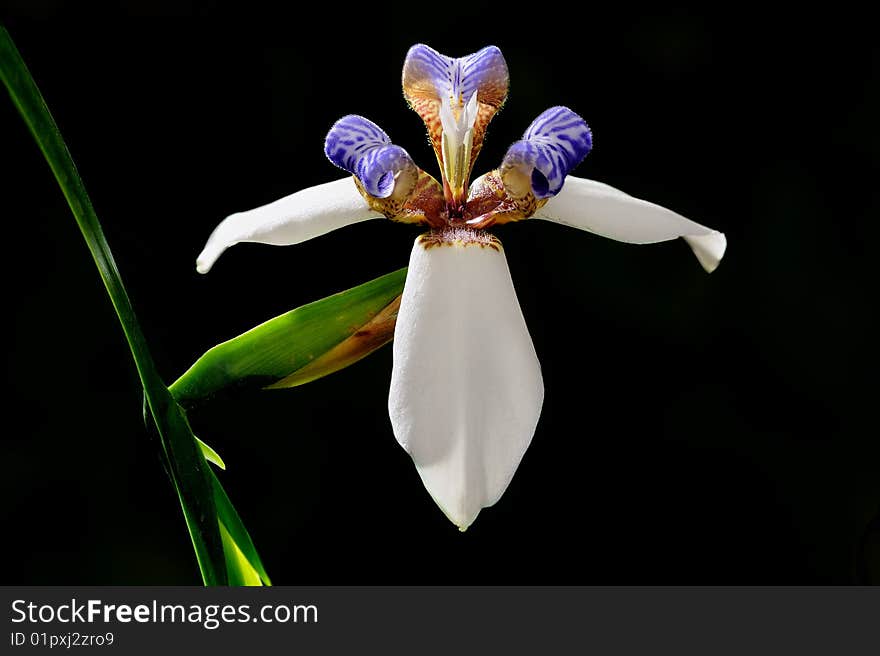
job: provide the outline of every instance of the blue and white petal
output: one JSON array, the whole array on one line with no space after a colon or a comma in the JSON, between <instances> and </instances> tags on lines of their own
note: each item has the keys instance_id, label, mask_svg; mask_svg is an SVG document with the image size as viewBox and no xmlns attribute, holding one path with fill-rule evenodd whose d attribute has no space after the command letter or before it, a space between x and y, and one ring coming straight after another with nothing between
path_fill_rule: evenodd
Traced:
<instances>
[{"instance_id":1,"label":"blue and white petal","mask_svg":"<svg viewBox=\"0 0 880 656\"><path fill-rule=\"evenodd\" d=\"M634 244L645 244L666 241L681 237L687 242L706 271L711 272L719 265L726 248L726 238L724 234L690 220L670 210L650 202L636 198L606 184L591 180L568 176L564 187L558 195L552 198L534 214L534 218L548 220L584 230L619 241Z\"/></svg>"},{"instance_id":2,"label":"blue and white petal","mask_svg":"<svg viewBox=\"0 0 880 656\"><path fill-rule=\"evenodd\" d=\"M396 439L411 456L427 491L451 521L464 531L484 507L491 506L502 496L534 434L542 406L544 391L539 362L521 311L500 241L482 231L449 230L420 236L414 244L395 329L389 412Z\"/></svg>"},{"instance_id":3,"label":"blue and white petal","mask_svg":"<svg viewBox=\"0 0 880 656\"><path fill-rule=\"evenodd\" d=\"M347 178L305 189L264 206L251 210L230 215L216 227L197 259L197 269L199 273L207 273L219 257L228 248L240 242L253 242L274 245L291 245L305 241L339 228L365 220L382 217L381 213L371 208L352 182L351 178Z\"/></svg>"},{"instance_id":4,"label":"blue and white petal","mask_svg":"<svg viewBox=\"0 0 880 656\"><path fill-rule=\"evenodd\" d=\"M407 52L403 72L403 85L406 96L427 97L457 101L463 99L466 103L475 93L479 102L500 106L506 98L509 82L509 74L506 62L500 50L494 46L488 46L475 53L459 58L448 57L423 44L416 44Z\"/></svg>"},{"instance_id":5,"label":"blue and white petal","mask_svg":"<svg viewBox=\"0 0 880 656\"><path fill-rule=\"evenodd\" d=\"M411 107L419 114L425 123L437 157L442 168L450 201L459 204L464 200L472 166L481 148L487 125L506 99L509 83L509 75L506 62L500 50L494 46L488 46L473 54L459 58L448 57L423 44L417 44L409 50L404 64L402 80L404 94Z\"/></svg>"},{"instance_id":6,"label":"blue and white petal","mask_svg":"<svg viewBox=\"0 0 880 656\"><path fill-rule=\"evenodd\" d=\"M584 119L568 108L557 106L544 111L527 129L522 140L514 143L507 151L500 170L505 189L512 198L521 198L530 192L538 199L548 198L559 193L569 172L583 160L592 148L592 134Z\"/></svg>"},{"instance_id":7,"label":"blue and white petal","mask_svg":"<svg viewBox=\"0 0 880 656\"><path fill-rule=\"evenodd\" d=\"M339 119L332 127L325 138L325 153L332 163L356 176L367 193L382 200L393 195L406 196L412 190L418 170L410 156L403 148L393 145L390 138L378 125L363 117L355 115L349 115Z\"/></svg>"}]
</instances>

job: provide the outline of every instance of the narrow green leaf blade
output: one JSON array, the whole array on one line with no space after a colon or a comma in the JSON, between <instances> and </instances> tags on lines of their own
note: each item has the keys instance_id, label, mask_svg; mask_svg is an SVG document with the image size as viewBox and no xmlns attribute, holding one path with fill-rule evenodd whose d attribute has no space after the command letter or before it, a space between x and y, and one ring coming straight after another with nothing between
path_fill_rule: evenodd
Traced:
<instances>
[{"instance_id":1,"label":"narrow green leaf blade","mask_svg":"<svg viewBox=\"0 0 880 656\"><path fill-rule=\"evenodd\" d=\"M228 563L231 555L236 555L235 570L242 581L238 583L233 582L233 572L230 573L229 585L271 585L271 582L248 532L216 475L210 472L215 501L218 512L218 517L222 530L226 532L224 540L235 545L235 550L225 549ZM256 582L252 576L256 575Z\"/></svg>"},{"instance_id":2,"label":"narrow green leaf blade","mask_svg":"<svg viewBox=\"0 0 880 656\"><path fill-rule=\"evenodd\" d=\"M7 31L0 25L0 77L6 86L13 102L21 114L51 169L72 211L89 248L118 316L132 352L140 376L147 387L164 386L149 355L145 340L124 287L116 264L75 164L41 94Z\"/></svg>"},{"instance_id":3,"label":"narrow green leaf blade","mask_svg":"<svg viewBox=\"0 0 880 656\"><path fill-rule=\"evenodd\" d=\"M228 581L226 562L214 499L213 488L209 478L210 470L191 431L182 408L175 402L158 373L112 254L83 183L70 154L38 88L7 31L0 25L0 77L53 172L77 222L97 267L122 327L143 386L149 411L158 433L163 461L177 491L194 546L204 582L209 585L224 584Z\"/></svg>"},{"instance_id":4,"label":"narrow green leaf blade","mask_svg":"<svg viewBox=\"0 0 880 656\"><path fill-rule=\"evenodd\" d=\"M170 388L175 398L184 403L206 398L224 388L251 384L260 386L285 387L304 383L337 370L358 360L391 340L399 297L407 275L404 268L350 289L289 311L207 351Z\"/></svg>"},{"instance_id":5,"label":"narrow green leaf blade","mask_svg":"<svg viewBox=\"0 0 880 656\"><path fill-rule=\"evenodd\" d=\"M214 464L221 469L225 471L226 467L224 462L217 452L211 447L199 438L196 436L195 438L200 448L205 459Z\"/></svg>"},{"instance_id":6,"label":"narrow green leaf blade","mask_svg":"<svg viewBox=\"0 0 880 656\"><path fill-rule=\"evenodd\" d=\"M169 392L163 387L158 400L154 403L148 402L154 422L149 426L158 432L164 463L177 493L205 585L227 585L229 581L224 550L213 491L209 476L212 472L190 428L185 412L171 397Z\"/></svg>"},{"instance_id":7,"label":"narrow green leaf blade","mask_svg":"<svg viewBox=\"0 0 880 656\"><path fill-rule=\"evenodd\" d=\"M224 524L220 521L219 525L226 561L226 569L228 573L228 582L230 586L259 586L263 585L259 575L249 562L233 539Z\"/></svg>"}]
</instances>

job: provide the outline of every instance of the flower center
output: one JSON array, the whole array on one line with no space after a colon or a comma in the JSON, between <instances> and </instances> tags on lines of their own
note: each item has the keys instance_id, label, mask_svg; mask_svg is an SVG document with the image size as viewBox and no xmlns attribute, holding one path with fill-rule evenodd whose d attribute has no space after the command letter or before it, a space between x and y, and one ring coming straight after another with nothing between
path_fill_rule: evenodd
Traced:
<instances>
[{"instance_id":1,"label":"flower center","mask_svg":"<svg viewBox=\"0 0 880 656\"><path fill-rule=\"evenodd\" d=\"M450 216L461 216L461 209L465 199L469 176L472 156L474 126L478 112L477 91L473 92L466 103L463 93L454 91L442 99L439 114L442 128L441 145L443 168L444 191L449 205Z\"/></svg>"}]
</instances>

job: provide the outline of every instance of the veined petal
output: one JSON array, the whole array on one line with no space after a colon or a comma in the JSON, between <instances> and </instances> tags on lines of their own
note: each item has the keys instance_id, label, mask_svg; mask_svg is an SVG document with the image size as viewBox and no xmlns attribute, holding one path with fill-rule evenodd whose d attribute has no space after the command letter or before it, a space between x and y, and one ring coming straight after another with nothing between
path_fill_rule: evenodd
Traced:
<instances>
[{"instance_id":1,"label":"veined petal","mask_svg":"<svg viewBox=\"0 0 880 656\"><path fill-rule=\"evenodd\" d=\"M325 153L332 163L356 176L367 193L375 198L384 199L394 196L402 201L407 198L415 185L418 175L418 169L409 155L403 148L393 145L390 138L378 125L363 117L355 115L347 115L336 122L327 134L325 141Z\"/></svg>"},{"instance_id":2,"label":"veined petal","mask_svg":"<svg viewBox=\"0 0 880 656\"><path fill-rule=\"evenodd\" d=\"M492 505L502 496L535 432L543 400L543 385L539 363L516 297L500 241L483 232L451 230L424 234L415 241L395 330L389 410L395 437L413 459L423 483L441 509L462 531L470 525L482 508Z\"/></svg>"},{"instance_id":3,"label":"veined petal","mask_svg":"<svg viewBox=\"0 0 880 656\"><path fill-rule=\"evenodd\" d=\"M410 48L405 59L402 83L407 100L423 98L440 100L450 96L455 100L468 100L476 91L479 102L499 108L506 98L509 84L509 74L506 62L500 50L494 46L484 47L476 53L459 58L447 57L425 44L416 44Z\"/></svg>"},{"instance_id":4,"label":"veined petal","mask_svg":"<svg viewBox=\"0 0 880 656\"><path fill-rule=\"evenodd\" d=\"M370 207L388 218L405 223L424 223L430 225L443 225L445 206L443 190L434 178L417 167L405 150L392 144L390 138L379 126L365 118L355 115L348 115L337 121L328 133L325 142L325 153L332 163L354 175L358 189Z\"/></svg>"},{"instance_id":5,"label":"veined petal","mask_svg":"<svg viewBox=\"0 0 880 656\"><path fill-rule=\"evenodd\" d=\"M505 188L512 198L520 198L531 192L538 200L558 194L569 172L583 160L592 148L592 134L584 119L566 107L558 106L547 110L534 120L524 134L522 140L513 144L506 153L500 171Z\"/></svg>"},{"instance_id":6,"label":"veined petal","mask_svg":"<svg viewBox=\"0 0 880 656\"><path fill-rule=\"evenodd\" d=\"M627 243L644 244L660 242L682 237L690 246L706 271L711 272L718 266L726 248L726 239L724 234L694 222L672 211L650 202L636 198L606 184L591 180L568 176L561 192L550 200L534 214L534 218L548 220L589 231L599 235Z\"/></svg>"},{"instance_id":7,"label":"veined petal","mask_svg":"<svg viewBox=\"0 0 880 656\"><path fill-rule=\"evenodd\" d=\"M569 172L586 157L592 146L591 130L583 119L568 108L559 106L548 109L535 119L523 135L523 139L510 146L499 169L481 176L471 185L463 214L468 225L478 229L532 217L553 196L560 191Z\"/></svg>"},{"instance_id":8,"label":"veined petal","mask_svg":"<svg viewBox=\"0 0 880 656\"><path fill-rule=\"evenodd\" d=\"M409 50L404 64L402 80L404 94L411 107L419 114L425 123L446 181L450 198L460 202L463 198L472 166L481 148L487 125L506 99L509 82L509 75L506 62L500 50L494 46L488 46L473 54L460 58L450 58L423 44L417 44Z\"/></svg>"},{"instance_id":9,"label":"veined petal","mask_svg":"<svg viewBox=\"0 0 880 656\"><path fill-rule=\"evenodd\" d=\"M230 215L216 227L197 259L197 269L199 273L207 273L224 250L240 242L255 242L274 245L291 245L311 239L341 227L369 219L378 218L383 215L371 208L359 192L352 179L347 178L305 189L259 208Z\"/></svg>"}]
</instances>

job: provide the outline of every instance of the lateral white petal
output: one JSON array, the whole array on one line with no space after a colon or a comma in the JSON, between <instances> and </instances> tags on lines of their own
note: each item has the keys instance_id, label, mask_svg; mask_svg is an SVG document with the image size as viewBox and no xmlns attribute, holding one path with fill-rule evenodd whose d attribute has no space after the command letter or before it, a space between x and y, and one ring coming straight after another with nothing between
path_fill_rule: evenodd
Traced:
<instances>
[{"instance_id":1,"label":"lateral white petal","mask_svg":"<svg viewBox=\"0 0 880 656\"><path fill-rule=\"evenodd\" d=\"M599 235L627 243L640 244L655 243L683 237L691 247L701 264L708 272L712 272L718 265L726 250L726 239L724 234L694 222L672 211L650 202L636 198L606 184L568 175L562 190L537 211L534 217L589 231Z\"/></svg>"},{"instance_id":2,"label":"lateral white petal","mask_svg":"<svg viewBox=\"0 0 880 656\"><path fill-rule=\"evenodd\" d=\"M723 233L713 231L712 233L704 235L696 235L684 236L683 238L688 244L705 270L710 273L716 269L720 262L725 252L727 244L726 238Z\"/></svg>"},{"instance_id":3,"label":"lateral white petal","mask_svg":"<svg viewBox=\"0 0 880 656\"><path fill-rule=\"evenodd\" d=\"M541 410L544 392L539 363L519 305L502 248L499 241L471 233L463 239L442 242L433 235L422 235L414 245L395 330L389 412L396 439L411 456L425 486L447 517L464 531L483 508L492 505L502 496L533 436Z\"/></svg>"},{"instance_id":4,"label":"lateral white petal","mask_svg":"<svg viewBox=\"0 0 880 656\"><path fill-rule=\"evenodd\" d=\"M224 250L240 242L255 242L274 245L291 245L305 241L342 227L369 219L380 218L381 214L371 209L358 191L352 177L307 188L256 209L230 215L216 227L197 259L197 269L199 273L207 273Z\"/></svg>"}]
</instances>

